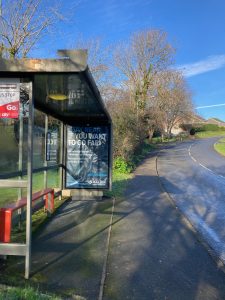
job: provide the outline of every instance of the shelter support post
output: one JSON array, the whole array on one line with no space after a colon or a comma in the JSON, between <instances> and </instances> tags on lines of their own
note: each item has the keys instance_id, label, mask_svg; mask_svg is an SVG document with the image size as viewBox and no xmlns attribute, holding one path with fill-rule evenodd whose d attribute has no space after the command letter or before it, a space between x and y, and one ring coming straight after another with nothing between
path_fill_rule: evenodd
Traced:
<instances>
[{"instance_id":1,"label":"shelter support post","mask_svg":"<svg viewBox=\"0 0 225 300\"><path fill-rule=\"evenodd\" d=\"M45 156L44 165L46 168L48 164L47 159L47 146L48 140L47 142L48 126L48 116L49 115L45 114ZM44 187L46 190L47 186L47 170L44 170Z\"/></svg>"},{"instance_id":2,"label":"shelter support post","mask_svg":"<svg viewBox=\"0 0 225 300\"><path fill-rule=\"evenodd\" d=\"M25 268L25 279L29 279L30 274L31 256L31 248L32 216L32 182L33 160L33 108L33 87L31 83L30 82L29 97L30 101L29 102L29 109L28 130L28 142L27 163L27 175L28 179L27 194L27 209L26 236L26 249Z\"/></svg>"},{"instance_id":3,"label":"shelter support post","mask_svg":"<svg viewBox=\"0 0 225 300\"><path fill-rule=\"evenodd\" d=\"M63 176L64 170L63 172L64 156L64 150L63 152L64 146L64 125L62 121L60 123L60 146L59 144L60 150L60 162L59 160L60 165L59 172L59 186L61 191L60 200L62 199L62 190L64 189L63 182L63 178L64 174Z\"/></svg>"}]
</instances>

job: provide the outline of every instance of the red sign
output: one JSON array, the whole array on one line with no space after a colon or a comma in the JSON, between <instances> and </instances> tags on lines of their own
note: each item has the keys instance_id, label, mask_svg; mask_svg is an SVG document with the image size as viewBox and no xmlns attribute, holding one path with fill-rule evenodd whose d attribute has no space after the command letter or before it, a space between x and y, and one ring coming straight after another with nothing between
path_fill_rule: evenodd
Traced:
<instances>
[{"instance_id":1,"label":"red sign","mask_svg":"<svg viewBox=\"0 0 225 300\"><path fill-rule=\"evenodd\" d=\"M19 117L20 97L20 84L19 79L0 79L0 118L17 118Z\"/></svg>"},{"instance_id":2,"label":"red sign","mask_svg":"<svg viewBox=\"0 0 225 300\"><path fill-rule=\"evenodd\" d=\"M13 102L0 106L0 118L18 118L19 112L19 101L15 101L17 102Z\"/></svg>"}]
</instances>

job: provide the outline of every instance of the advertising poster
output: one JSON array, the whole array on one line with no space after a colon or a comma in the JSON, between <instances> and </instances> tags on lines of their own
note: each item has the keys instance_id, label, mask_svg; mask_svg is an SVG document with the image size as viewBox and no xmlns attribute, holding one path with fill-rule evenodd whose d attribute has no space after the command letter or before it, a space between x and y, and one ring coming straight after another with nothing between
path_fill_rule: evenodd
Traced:
<instances>
[{"instance_id":1,"label":"advertising poster","mask_svg":"<svg viewBox=\"0 0 225 300\"><path fill-rule=\"evenodd\" d=\"M109 152L109 129L107 126L93 127L77 127L68 126L67 133L67 160L66 165L67 169L66 178L66 188L107 188L109 179Z\"/></svg>"},{"instance_id":2,"label":"advertising poster","mask_svg":"<svg viewBox=\"0 0 225 300\"><path fill-rule=\"evenodd\" d=\"M58 133L55 129L55 131L48 131L47 134L46 139L47 137L46 146L46 161L47 161L52 164L56 164L58 160Z\"/></svg>"},{"instance_id":3,"label":"advertising poster","mask_svg":"<svg viewBox=\"0 0 225 300\"><path fill-rule=\"evenodd\" d=\"M1 78L0 81L0 118L17 118L19 117L20 97L20 80L15 78L5 79Z\"/></svg>"}]
</instances>

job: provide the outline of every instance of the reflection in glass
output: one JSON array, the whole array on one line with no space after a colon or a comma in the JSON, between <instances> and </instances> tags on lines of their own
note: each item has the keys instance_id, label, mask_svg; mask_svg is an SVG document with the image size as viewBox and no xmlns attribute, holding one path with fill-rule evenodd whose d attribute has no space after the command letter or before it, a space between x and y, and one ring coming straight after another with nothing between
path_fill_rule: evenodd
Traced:
<instances>
[{"instance_id":1,"label":"reflection in glass","mask_svg":"<svg viewBox=\"0 0 225 300\"><path fill-rule=\"evenodd\" d=\"M49 115L48 122L48 128L47 137L46 144L47 142L46 149L46 155L47 165L52 165L59 164L60 146L60 121L50 116Z\"/></svg>"},{"instance_id":2,"label":"reflection in glass","mask_svg":"<svg viewBox=\"0 0 225 300\"><path fill-rule=\"evenodd\" d=\"M9 203L13 203L17 201L18 199L18 188L1 188L0 191L0 207L5 207L3 206ZM23 196L26 196L27 189L24 188L23 190L22 188ZM14 178L15 180L18 178Z\"/></svg>"},{"instance_id":3,"label":"reflection in glass","mask_svg":"<svg viewBox=\"0 0 225 300\"><path fill-rule=\"evenodd\" d=\"M0 151L0 174L6 174L12 172L16 172L18 169L18 162L19 154L18 150L19 142L19 130L18 132L19 123L18 119L0 119Z\"/></svg>"},{"instance_id":4,"label":"reflection in glass","mask_svg":"<svg viewBox=\"0 0 225 300\"><path fill-rule=\"evenodd\" d=\"M43 170L42 172L34 173L33 176L32 180L33 184L33 193L44 189L45 188L44 185L44 177Z\"/></svg>"},{"instance_id":5,"label":"reflection in glass","mask_svg":"<svg viewBox=\"0 0 225 300\"><path fill-rule=\"evenodd\" d=\"M40 111L36 110L35 109L34 115L34 119L33 138L33 167L35 168L42 167L44 166L45 158L45 114Z\"/></svg>"},{"instance_id":6,"label":"reflection in glass","mask_svg":"<svg viewBox=\"0 0 225 300\"><path fill-rule=\"evenodd\" d=\"M53 170L48 170L47 173L47 186L50 188L59 188L59 170L58 168Z\"/></svg>"}]
</instances>

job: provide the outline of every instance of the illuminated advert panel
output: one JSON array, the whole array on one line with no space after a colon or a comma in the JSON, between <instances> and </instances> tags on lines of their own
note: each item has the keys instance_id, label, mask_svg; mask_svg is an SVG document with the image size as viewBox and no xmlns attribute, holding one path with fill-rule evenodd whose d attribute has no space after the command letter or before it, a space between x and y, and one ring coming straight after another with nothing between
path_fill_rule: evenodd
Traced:
<instances>
[{"instance_id":1,"label":"illuminated advert panel","mask_svg":"<svg viewBox=\"0 0 225 300\"><path fill-rule=\"evenodd\" d=\"M67 141L66 164L66 188L103 188L101 189L108 188L109 184L109 128L106 126L86 127L72 126L67 126Z\"/></svg>"}]
</instances>

